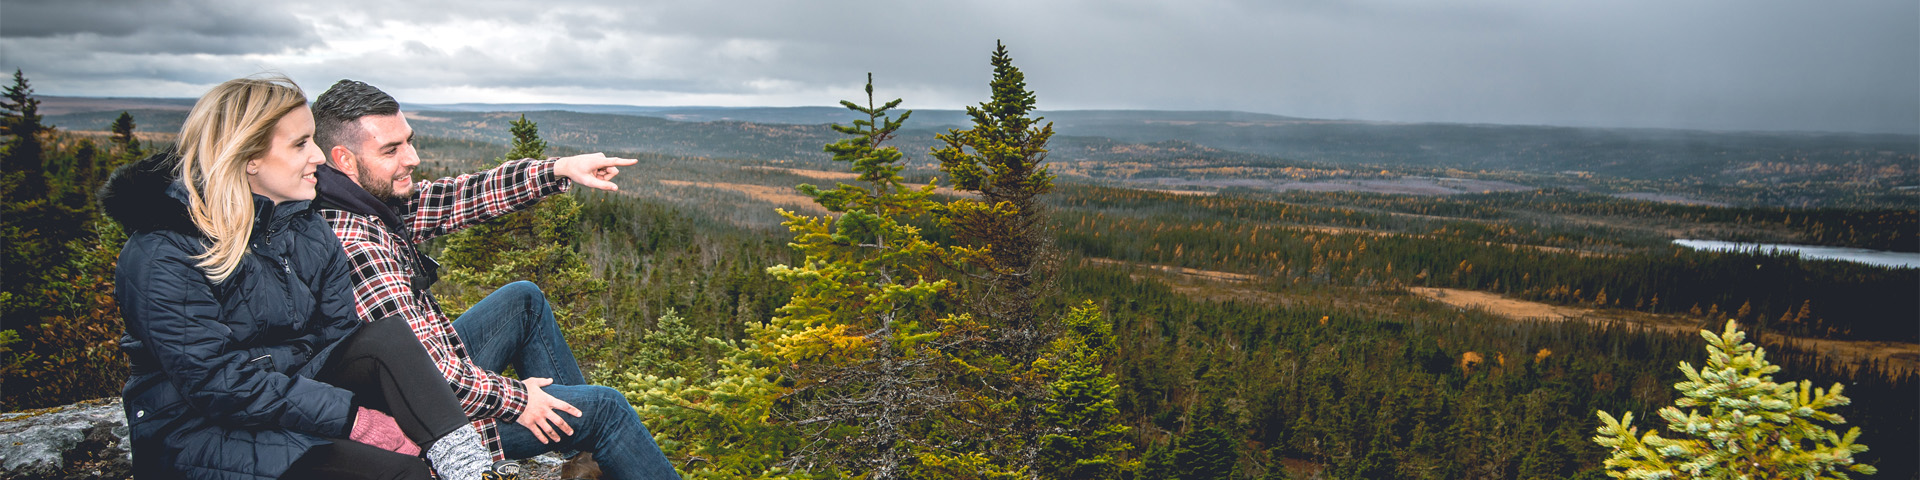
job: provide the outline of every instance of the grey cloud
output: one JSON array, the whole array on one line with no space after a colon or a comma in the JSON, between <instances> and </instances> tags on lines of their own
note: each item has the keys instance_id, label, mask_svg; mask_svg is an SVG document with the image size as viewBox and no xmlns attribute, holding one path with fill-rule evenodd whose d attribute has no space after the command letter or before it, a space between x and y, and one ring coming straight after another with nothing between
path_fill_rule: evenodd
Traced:
<instances>
[{"instance_id":1,"label":"grey cloud","mask_svg":"<svg viewBox=\"0 0 1920 480\"><path fill-rule=\"evenodd\" d=\"M704 76L664 76L654 72L641 72L620 68L623 61L615 58L603 63L582 55L580 50L550 44L543 54L509 60L497 54L469 48L444 51L411 41L395 52L377 52L338 60L327 66L319 75L350 77L385 88L488 87L511 88L544 88L567 87L644 91L664 91L698 93L737 93L737 91L718 88Z\"/></svg>"},{"instance_id":2,"label":"grey cloud","mask_svg":"<svg viewBox=\"0 0 1920 480\"><path fill-rule=\"evenodd\" d=\"M1505 0L1437 3L1420 0L1098 0L869 3L836 1L744 0L724 3L653 0L548 3L501 0L442 2L351 0L235 12L228 0L175 0L166 8L130 8L159 20L137 24L115 16L88 22L41 12L42 30L13 30L22 7L76 12L48 1L7 1L0 44L9 62L51 70L59 80L101 77L195 79L193 64L227 79L256 70L232 53L310 49L329 54L288 67L310 84L350 75L393 89L495 88L516 91L674 92L755 98L852 90L873 71L881 95L906 96L908 106L951 108L985 99L992 43L1005 40L1044 108L1235 109L1297 116L1383 120L1738 129L1920 132L1920 5L1908 0L1812 3L1783 0L1548 2ZM515 34L513 48L474 49L427 40L369 52L332 52L314 30L341 37L378 24L432 28L473 20ZM164 29L173 10L229 15L214 26L185 18ZM130 55L155 51L201 51L212 57ZM92 0L78 3L108 9L121 3ZM134 58L144 67L100 65ZM58 84L35 79L48 92Z\"/></svg>"},{"instance_id":3,"label":"grey cloud","mask_svg":"<svg viewBox=\"0 0 1920 480\"><path fill-rule=\"evenodd\" d=\"M597 4L605 4L609 7L626 8L627 2L609 1L534 2L522 0L448 0L426 1L360 0L301 0L309 5L303 13L325 21L352 28L383 22L430 25L465 20L484 20L513 25L535 24L553 15L568 12L605 9ZM590 15L582 18L596 18Z\"/></svg>"},{"instance_id":4,"label":"grey cloud","mask_svg":"<svg viewBox=\"0 0 1920 480\"><path fill-rule=\"evenodd\" d=\"M203 53L210 54L266 53L314 45L319 40L310 27L287 11L263 7L257 2L234 0L179 0L157 1L105 0L15 0L7 3L0 18L0 38L60 38L70 40L80 49L140 53L185 54Z\"/></svg>"},{"instance_id":5,"label":"grey cloud","mask_svg":"<svg viewBox=\"0 0 1920 480\"><path fill-rule=\"evenodd\" d=\"M12 39L0 41L11 67L21 68L33 82L37 92L46 95L197 97L216 84L238 77L275 68L234 56L171 55L142 55L107 52L90 52L76 53L50 48L18 47L19 43Z\"/></svg>"}]
</instances>

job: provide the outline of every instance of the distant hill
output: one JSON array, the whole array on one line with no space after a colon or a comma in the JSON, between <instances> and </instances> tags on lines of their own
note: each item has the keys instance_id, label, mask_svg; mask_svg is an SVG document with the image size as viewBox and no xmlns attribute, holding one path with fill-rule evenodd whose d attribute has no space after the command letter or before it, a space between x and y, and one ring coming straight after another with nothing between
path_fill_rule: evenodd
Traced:
<instances>
[{"instance_id":1,"label":"distant hill","mask_svg":"<svg viewBox=\"0 0 1920 480\"><path fill-rule=\"evenodd\" d=\"M766 107L648 106L595 104L535 103L458 103L450 104L402 103L403 110L477 113L555 111L642 116L689 122L735 121L740 122L809 125L850 122L858 115L838 106ZM1139 124L1144 125L1162 124L1187 126L1209 124L1276 126L1294 124L1369 124L1365 122L1300 118L1258 113L1228 111L1091 110L1036 111L1059 128L1083 125ZM54 115L130 110L189 110L196 100L188 98L65 97L57 96L42 96L42 114ZM919 127L963 127L971 121L963 110L914 109L913 124Z\"/></svg>"},{"instance_id":2,"label":"distant hill","mask_svg":"<svg viewBox=\"0 0 1920 480\"><path fill-rule=\"evenodd\" d=\"M1462 176L1518 182L1537 187L1563 186L1621 193L1679 195L1734 204L1825 205L1838 196L1879 205L1920 205L1920 191L1898 187L1920 185L1920 136L1885 134L1746 132L1462 124L1411 124L1315 119L1230 111L1067 110L1038 113L1057 128L1050 158L1063 173L1091 178L1178 184L1188 180L1237 178L1279 182L1339 177ZM505 144L511 139L506 123L522 114L537 122L550 143L591 151L648 153L827 166L821 145L841 138L825 125L853 121L854 113L835 107L662 107L549 104L409 104L406 108L422 135ZM49 123L72 129L101 131L123 109L133 113L141 131L175 131L192 100L170 99L42 97ZM953 110L917 110L895 143L914 165L932 167L926 152L937 143L934 135L969 124L964 112Z\"/></svg>"},{"instance_id":3,"label":"distant hill","mask_svg":"<svg viewBox=\"0 0 1920 480\"><path fill-rule=\"evenodd\" d=\"M158 132L170 134L177 133L189 112L188 108L176 109L152 108L137 108L133 109L116 109L108 111L92 111L57 114L44 114L43 123L62 129L78 131L109 131L112 124L123 110L133 116L136 124L135 132Z\"/></svg>"},{"instance_id":4,"label":"distant hill","mask_svg":"<svg viewBox=\"0 0 1920 480\"><path fill-rule=\"evenodd\" d=\"M143 110L178 111L184 112L190 110L197 100L190 98L101 97L82 97L36 96L41 101L39 113L43 115L63 115L77 113L102 112L112 112L117 116L118 111Z\"/></svg>"},{"instance_id":5,"label":"distant hill","mask_svg":"<svg viewBox=\"0 0 1920 480\"><path fill-rule=\"evenodd\" d=\"M1760 163L1812 163L1842 165L1868 162L1880 165L1912 165L1920 147L1920 137L1913 135L1834 133L1735 132L1645 129L1614 129L1468 124L1382 124L1306 121L1258 123L1227 121L1180 122L1120 119L1085 123L1061 130L1131 142L1184 140L1223 149L1337 164L1412 165L1480 170L1511 170L1535 173L1578 171L1634 179L1661 179L1682 176L1717 176L1751 168Z\"/></svg>"},{"instance_id":6,"label":"distant hill","mask_svg":"<svg viewBox=\"0 0 1920 480\"><path fill-rule=\"evenodd\" d=\"M409 104L405 108L424 111L498 112L520 112L549 110L646 116L691 122L733 121L759 123L809 125L851 122L859 115L841 107L652 107L605 105L529 104ZM1211 124L1258 125L1267 126L1308 123L1324 124L1331 123L1358 124L1363 122L1310 119L1255 113L1232 111L1082 110L1036 111L1039 116L1061 128L1115 124L1175 124L1180 125ZM967 126L972 122L963 110L912 109L911 125L922 128Z\"/></svg>"},{"instance_id":7,"label":"distant hill","mask_svg":"<svg viewBox=\"0 0 1920 480\"><path fill-rule=\"evenodd\" d=\"M585 113L605 113L656 116L656 112L683 107L652 107L623 105L544 103L521 103L503 104L481 103L428 104L403 102L401 107L405 111L443 111L466 112L514 112L537 111L567 111Z\"/></svg>"}]
</instances>

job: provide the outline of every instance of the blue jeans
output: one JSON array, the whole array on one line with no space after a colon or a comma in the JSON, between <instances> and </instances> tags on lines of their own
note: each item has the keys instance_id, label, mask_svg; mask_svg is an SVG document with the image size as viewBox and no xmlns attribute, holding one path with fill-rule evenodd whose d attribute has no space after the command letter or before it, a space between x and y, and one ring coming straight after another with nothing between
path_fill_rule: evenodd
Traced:
<instances>
[{"instance_id":1,"label":"blue jeans","mask_svg":"<svg viewBox=\"0 0 1920 480\"><path fill-rule=\"evenodd\" d=\"M496 373L511 365L523 378L544 377L555 382L541 390L579 409L583 415L579 418L563 412L559 414L575 432L552 444L542 444L530 430L508 419L500 419L499 431L506 456L516 460L550 452L591 451L607 479L680 479L624 395L609 387L588 385L554 318L545 296L532 282L520 281L501 287L464 313L452 324L474 362L482 368Z\"/></svg>"}]
</instances>

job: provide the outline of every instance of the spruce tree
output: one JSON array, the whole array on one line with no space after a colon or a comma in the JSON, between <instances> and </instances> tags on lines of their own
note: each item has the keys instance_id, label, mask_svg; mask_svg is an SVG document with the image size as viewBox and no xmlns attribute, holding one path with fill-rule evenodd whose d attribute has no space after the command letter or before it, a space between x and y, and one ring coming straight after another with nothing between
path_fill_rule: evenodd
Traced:
<instances>
[{"instance_id":1,"label":"spruce tree","mask_svg":"<svg viewBox=\"0 0 1920 480\"><path fill-rule=\"evenodd\" d=\"M523 113L518 119L510 122L510 132L514 137L513 147L501 160L502 162L511 160L531 158L536 159L543 158L548 144L539 136L537 123L527 120Z\"/></svg>"},{"instance_id":2,"label":"spruce tree","mask_svg":"<svg viewBox=\"0 0 1920 480\"><path fill-rule=\"evenodd\" d=\"M1367 452L1354 469L1357 473L1355 478L1367 479L1386 478L1394 478L1399 476L1397 471L1398 463L1392 452L1391 446L1386 443L1380 436L1376 436L1369 444Z\"/></svg>"},{"instance_id":3,"label":"spruce tree","mask_svg":"<svg viewBox=\"0 0 1920 480\"><path fill-rule=\"evenodd\" d=\"M773 354L787 367L783 372L794 384L788 416L805 429L809 444L796 454L795 463L833 465L874 479L907 476L915 465L971 464L969 452L947 449L955 443L926 440L949 433L935 425L949 407L965 400L952 390L954 369L965 369L943 358L952 341L979 335L968 319L939 315L932 302L953 283L940 277L934 257L942 251L910 222L931 215L935 185L909 188L900 175L902 154L894 147L881 145L893 137L911 112L894 119L888 112L902 100L875 105L870 75L865 105L843 100L842 106L866 116L847 125L833 125L834 130L850 137L824 147L837 161L849 163L863 185L839 184L830 190L804 184L797 188L831 213L814 217L779 209L795 239L791 244L805 256L803 264L771 266L767 272L794 288L789 302L778 310L771 327L786 337L765 342L780 349Z\"/></svg>"},{"instance_id":4,"label":"spruce tree","mask_svg":"<svg viewBox=\"0 0 1920 480\"><path fill-rule=\"evenodd\" d=\"M705 343L678 313L674 308L668 308L657 320L653 331L646 333L638 342L632 353L633 364L632 369L661 377L699 378L704 373L702 364L705 359L701 348Z\"/></svg>"},{"instance_id":5,"label":"spruce tree","mask_svg":"<svg viewBox=\"0 0 1920 480\"><path fill-rule=\"evenodd\" d=\"M479 267L492 265L494 256L514 248L533 244L536 228L532 221L537 214L514 213L471 227L448 238L448 246L442 259L452 265ZM509 151L491 162L489 167L495 167L512 160L545 158L546 143L540 136L537 123L527 120L523 113L519 119L511 121L509 130L513 136ZM560 207L548 203L567 203L566 199L555 202L550 198L528 210L536 212ZM568 197L564 194L553 197Z\"/></svg>"},{"instance_id":6,"label":"spruce tree","mask_svg":"<svg viewBox=\"0 0 1920 480\"><path fill-rule=\"evenodd\" d=\"M810 476L786 467L792 453L804 442L799 429L781 419L782 403L794 390L780 371L785 365L779 355L796 338L793 330L757 321L748 321L749 338L735 341L711 337L700 338L698 346L681 343L683 323L670 313L659 318L657 332L646 337L638 351L640 368L627 369L613 385L625 394L647 424L659 446L687 478L734 479L802 479ZM689 348L712 348L718 359L712 372L692 368L662 357L687 352ZM661 368L645 368L653 359L667 360Z\"/></svg>"},{"instance_id":7,"label":"spruce tree","mask_svg":"<svg viewBox=\"0 0 1920 480\"><path fill-rule=\"evenodd\" d=\"M1230 432L1219 426L1209 426L1187 436L1180 441L1173 451L1173 464L1179 478L1183 480L1230 480L1234 478L1238 457L1238 441Z\"/></svg>"},{"instance_id":8,"label":"spruce tree","mask_svg":"<svg viewBox=\"0 0 1920 480\"><path fill-rule=\"evenodd\" d=\"M1142 457L1139 479L1179 479L1174 458L1174 452L1177 447L1178 439L1169 444L1151 446Z\"/></svg>"},{"instance_id":9,"label":"spruce tree","mask_svg":"<svg viewBox=\"0 0 1920 480\"><path fill-rule=\"evenodd\" d=\"M1130 428L1120 423L1116 395L1118 385L1114 375L1103 371L1105 360L1113 355L1115 347L1110 323L1090 301L1071 310L1063 321L1065 334L1055 340L1047 354L1035 362L1035 371L1054 379L1047 385L1048 395L1037 416L1040 427L1033 470L1034 477L1046 479L1117 479L1137 469L1137 462L1125 462L1121 459L1133 446L1123 438Z\"/></svg>"},{"instance_id":10,"label":"spruce tree","mask_svg":"<svg viewBox=\"0 0 1920 480\"><path fill-rule=\"evenodd\" d=\"M110 124L111 138L115 143L125 146L135 141L134 132L136 125L134 119L129 112L124 111Z\"/></svg>"},{"instance_id":11,"label":"spruce tree","mask_svg":"<svg viewBox=\"0 0 1920 480\"><path fill-rule=\"evenodd\" d=\"M46 195L48 186L44 173L44 148L38 135L53 128L42 123L42 116L38 114L39 99L33 97L33 89L21 70L16 69L13 85L6 87L0 97L0 135L10 136L0 153L0 189L4 189L6 201L28 201L41 198Z\"/></svg>"},{"instance_id":12,"label":"spruce tree","mask_svg":"<svg viewBox=\"0 0 1920 480\"><path fill-rule=\"evenodd\" d=\"M122 149L119 157L128 161L136 160L145 155L144 149L134 133L137 127L134 118L130 113L123 111L109 127L112 133L111 140Z\"/></svg>"},{"instance_id":13,"label":"spruce tree","mask_svg":"<svg viewBox=\"0 0 1920 480\"><path fill-rule=\"evenodd\" d=\"M44 170L47 156L39 134L51 129L42 124L37 109L40 100L33 98L31 86L20 70L16 70L13 85L6 87L0 98L0 136L6 137L0 144L0 244L5 246L4 259L0 264L0 299L0 330L22 333L19 329L36 322L44 311L39 295L15 294L47 281L43 274L63 262L61 243L79 232L77 221L84 217L65 211L64 205L47 200L49 185ZM26 382L9 382L2 386Z\"/></svg>"},{"instance_id":14,"label":"spruce tree","mask_svg":"<svg viewBox=\"0 0 1920 480\"><path fill-rule=\"evenodd\" d=\"M1050 287L1055 260L1039 196L1052 191L1054 177L1043 164L1053 125L1035 126L1042 118L1029 117L1036 104L1035 94L1027 89L1023 73L1014 65L1006 47L998 42L990 61L994 69L990 100L965 109L974 126L967 130L953 129L937 137L943 143L932 151L956 189L977 194L978 198L960 198L943 206L940 221L951 228L956 243L948 260L988 287L970 289L974 313L989 323L1010 347L1006 353L1019 360L1029 359L1049 339L1036 323L1035 303Z\"/></svg>"},{"instance_id":15,"label":"spruce tree","mask_svg":"<svg viewBox=\"0 0 1920 480\"><path fill-rule=\"evenodd\" d=\"M100 214L91 194L98 186L96 162L109 153L88 139L53 131L38 122L37 103L22 75L8 92L0 125L8 132L33 132L6 139L0 150L15 165L35 165L42 196L0 202L0 245L6 248L0 262L0 337L0 363L0 411L42 407L111 395L126 376L124 354L115 346L124 330L113 297L114 261L126 237L117 224ZM8 171L5 193L11 198L27 172ZM18 152L38 152L31 160L11 156Z\"/></svg>"},{"instance_id":16,"label":"spruce tree","mask_svg":"<svg viewBox=\"0 0 1920 480\"><path fill-rule=\"evenodd\" d=\"M1268 454L1269 460L1266 466L1266 472L1258 478L1261 480L1291 480L1291 474L1287 469L1283 462L1284 456L1281 448L1273 448L1268 450Z\"/></svg>"},{"instance_id":17,"label":"spruce tree","mask_svg":"<svg viewBox=\"0 0 1920 480\"><path fill-rule=\"evenodd\" d=\"M1682 361L1679 367L1688 379L1674 385L1684 396L1658 412L1677 437L1665 439L1656 430L1639 435L1630 411L1617 419L1603 410L1596 413L1602 423L1592 440L1613 452L1604 464L1607 474L1615 478L1644 479L1676 478L1753 479L1777 478L1850 479L1849 473L1874 474L1875 466L1854 463L1853 455L1868 450L1866 445L1854 443L1861 431L1855 426L1841 436L1819 423L1844 424L1844 417L1826 410L1851 403L1838 382L1828 389L1813 388L1810 381L1776 383L1772 376L1782 369L1766 360L1765 350L1745 341L1745 334L1729 319L1722 334L1701 330L1707 341L1708 363L1699 370ZM1705 412L1688 407L1706 407Z\"/></svg>"},{"instance_id":18,"label":"spruce tree","mask_svg":"<svg viewBox=\"0 0 1920 480\"><path fill-rule=\"evenodd\" d=\"M0 398L0 409L8 410L43 407L114 395L127 377L125 353L117 345L125 329L114 296L115 263L127 236L118 224L109 220L92 223L87 236L68 241L64 246L65 263L39 273L45 276L44 297L35 299L44 302L38 316L21 329L0 331L0 337L17 332L25 344L14 347L0 346Z\"/></svg>"}]
</instances>

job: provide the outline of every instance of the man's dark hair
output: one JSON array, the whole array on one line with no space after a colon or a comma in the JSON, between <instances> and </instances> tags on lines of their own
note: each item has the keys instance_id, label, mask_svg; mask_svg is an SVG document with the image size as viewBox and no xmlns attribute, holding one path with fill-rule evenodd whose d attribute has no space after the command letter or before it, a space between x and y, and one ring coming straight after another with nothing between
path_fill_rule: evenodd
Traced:
<instances>
[{"instance_id":1,"label":"man's dark hair","mask_svg":"<svg viewBox=\"0 0 1920 480\"><path fill-rule=\"evenodd\" d=\"M354 123L361 117L399 114L399 104L390 96L379 89L365 83L344 78L335 84L317 98L312 107L315 123L314 140L330 163L333 159L330 152L334 145L344 145L356 150L366 131Z\"/></svg>"}]
</instances>

